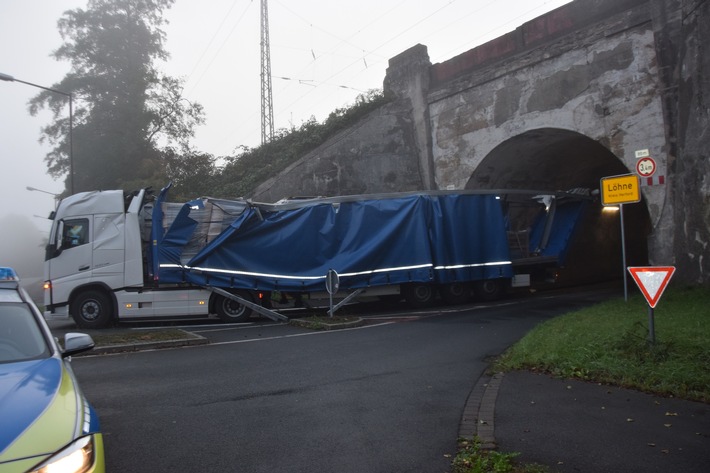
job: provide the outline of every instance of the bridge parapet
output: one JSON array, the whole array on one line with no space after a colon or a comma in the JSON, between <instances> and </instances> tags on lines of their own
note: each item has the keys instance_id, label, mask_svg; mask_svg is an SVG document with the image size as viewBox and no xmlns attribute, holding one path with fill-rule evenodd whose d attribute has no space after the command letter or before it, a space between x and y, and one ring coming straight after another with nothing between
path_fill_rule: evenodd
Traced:
<instances>
[{"instance_id":1,"label":"bridge parapet","mask_svg":"<svg viewBox=\"0 0 710 473\"><path fill-rule=\"evenodd\" d=\"M583 2L572 2L525 23L515 30L441 63L433 64L430 72L432 89L478 68L487 66L493 63L533 49L601 21L607 21L610 17L648 3L648 0L618 0L611 2L607 0L591 0Z\"/></svg>"}]
</instances>

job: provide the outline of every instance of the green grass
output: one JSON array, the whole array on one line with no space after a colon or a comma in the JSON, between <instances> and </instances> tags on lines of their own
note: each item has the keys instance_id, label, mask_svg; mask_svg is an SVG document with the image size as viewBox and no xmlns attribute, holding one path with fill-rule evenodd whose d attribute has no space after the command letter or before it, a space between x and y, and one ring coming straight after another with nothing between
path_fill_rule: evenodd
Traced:
<instances>
[{"instance_id":1,"label":"green grass","mask_svg":"<svg viewBox=\"0 0 710 473\"><path fill-rule=\"evenodd\" d=\"M486 450L481 448L481 443L477 437L472 440L460 439L458 452L452 463L452 469L453 473L548 473L549 469L544 466L536 464L520 464L514 461L519 454L517 453L506 453L493 450Z\"/></svg>"},{"instance_id":2,"label":"green grass","mask_svg":"<svg viewBox=\"0 0 710 473\"><path fill-rule=\"evenodd\" d=\"M710 403L710 290L703 288L673 289L666 291L654 310L655 343L649 342L649 310L646 301L639 295L631 295L627 303L622 298L609 301L550 320L536 327L501 357L494 366L496 370L505 371L522 369L547 372L560 377L573 378L611 384L664 396L669 396Z\"/></svg>"},{"instance_id":3,"label":"green grass","mask_svg":"<svg viewBox=\"0 0 710 473\"><path fill-rule=\"evenodd\" d=\"M315 330L329 330L339 328L350 327L357 323L362 321L359 317L351 316L335 316L331 317L327 315L312 315L307 317L290 320L290 324Z\"/></svg>"}]
</instances>

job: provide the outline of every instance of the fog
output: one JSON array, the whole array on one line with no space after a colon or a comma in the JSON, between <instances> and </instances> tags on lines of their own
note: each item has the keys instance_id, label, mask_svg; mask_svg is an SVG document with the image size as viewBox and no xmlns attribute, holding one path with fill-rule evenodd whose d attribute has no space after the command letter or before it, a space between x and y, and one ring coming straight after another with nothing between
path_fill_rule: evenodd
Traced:
<instances>
[{"instance_id":1,"label":"fog","mask_svg":"<svg viewBox=\"0 0 710 473\"><path fill-rule=\"evenodd\" d=\"M9 214L0 218L0 228L3 234L0 250L0 266L6 266L13 267L20 277L22 286L26 289L37 303L42 303L43 292L42 294L44 250L48 237L48 232L38 231L38 226L28 217L16 214ZM49 228L49 220L41 224Z\"/></svg>"}]
</instances>

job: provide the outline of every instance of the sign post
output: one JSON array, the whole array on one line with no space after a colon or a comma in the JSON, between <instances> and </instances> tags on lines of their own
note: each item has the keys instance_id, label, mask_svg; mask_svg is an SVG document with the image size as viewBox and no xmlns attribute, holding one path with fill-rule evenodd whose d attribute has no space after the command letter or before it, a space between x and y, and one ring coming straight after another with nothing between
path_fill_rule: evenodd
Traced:
<instances>
[{"instance_id":1,"label":"sign post","mask_svg":"<svg viewBox=\"0 0 710 473\"><path fill-rule=\"evenodd\" d=\"M655 307L675 271L675 267L670 266L668 267L629 267L628 270L646 299L649 306L649 334L648 339L651 344L655 344L654 311Z\"/></svg>"},{"instance_id":2,"label":"sign post","mask_svg":"<svg viewBox=\"0 0 710 473\"><path fill-rule=\"evenodd\" d=\"M325 283L327 292L329 293L330 307L330 317L333 317L334 313L333 306L333 295L337 293L339 288L339 277L338 272L330 268L327 273Z\"/></svg>"},{"instance_id":3,"label":"sign post","mask_svg":"<svg viewBox=\"0 0 710 473\"><path fill-rule=\"evenodd\" d=\"M628 290L626 274L625 227L624 229L623 204L628 203L635 203L640 201L640 182L638 176L631 174L606 177L601 179L600 184L602 196L602 204L605 206L618 205L620 212L621 239L622 251L622 273L624 277L624 295L625 301L628 301Z\"/></svg>"}]
</instances>

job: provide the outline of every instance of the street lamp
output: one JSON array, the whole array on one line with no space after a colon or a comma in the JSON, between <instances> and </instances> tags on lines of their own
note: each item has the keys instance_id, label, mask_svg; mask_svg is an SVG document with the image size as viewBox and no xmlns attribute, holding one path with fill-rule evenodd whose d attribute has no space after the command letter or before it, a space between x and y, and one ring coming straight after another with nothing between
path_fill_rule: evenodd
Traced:
<instances>
[{"instance_id":1,"label":"street lamp","mask_svg":"<svg viewBox=\"0 0 710 473\"><path fill-rule=\"evenodd\" d=\"M17 79L10 75L2 73L0 73L0 80L11 82L18 82L45 90L66 96L69 100L69 121L70 119L69 128L69 186L70 194L74 194L74 183L73 160L73 99L72 94L55 89L43 86L29 82Z\"/></svg>"},{"instance_id":2,"label":"street lamp","mask_svg":"<svg viewBox=\"0 0 710 473\"><path fill-rule=\"evenodd\" d=\"M55 211L57 207L60 199L60 194L54 193L44 190L40 189L30 186L26 186L26 190L39 192L47 194L52 195L55 201Z\"/></svg>"},{"instance_id":3,"label":"street lamp","mask_svg":"<svg viewBox=\"0 0 710 473\"><path fill-rule=\"evenodd\" d=\"M35 191L40 192L51 195L55 198L59 198L59 195L61 194L54 193L40 189L29 186L26 186L26 190L31 191Z\"/></svg>"}]
</instances>

